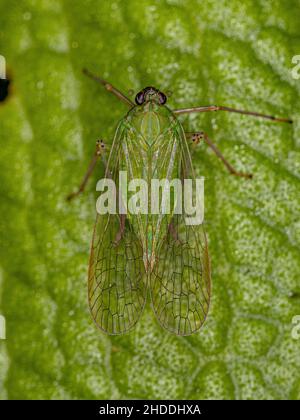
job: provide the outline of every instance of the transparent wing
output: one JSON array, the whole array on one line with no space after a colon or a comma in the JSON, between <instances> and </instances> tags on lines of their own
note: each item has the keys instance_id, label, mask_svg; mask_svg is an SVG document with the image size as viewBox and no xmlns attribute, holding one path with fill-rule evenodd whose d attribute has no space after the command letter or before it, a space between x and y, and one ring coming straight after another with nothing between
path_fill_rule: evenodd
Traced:
<instances>
[{"instance_id":1,"label":"transparent wing","mask_svg":"<svg viewBox=\"0 0 300 420\"><path fill-rule=\"evenodd\" d=\"M206 237L202 225L198 226L186 226L183 216L176 215L168 228L166 225L166 238L162 245L158 254L156 263L150 277L150 285L153 309L160 324L169 331L179 335L189 335L201 328L208 312L210 299L210 269L208 251Z\"/></svg>"},{"instance_id":2,"label":"transparent wing","mask_svg":"<svg viewBox=\"0 0 300 420\"><path fill-rule=\"evenodd\" d=\"M117 239L120 232L120 215L108 214L106 215L97 215L92 243L89 268L88 296L91 313L98 327L108 334L122 334L133 328L140 316L145 304L147 287L142 248L140 242L126 219L125 228L121 239ZM115 138L110 154L106 171L107 175L114 180L118 172L120 147Z\"/></svg>"},{"instance_id":3,"label":"transparent wing","mask_svg":"<svg viewBox=\"0 0 300 420\"><path fill-rule=\"evenodd\" d=\"M210 266L206 235L202 224L198 225L187 225L184 211L182 215L174 215L171 223L165 218L162 228L165 232L165 237L156 256L156 261L150 276L150 286L153 309L160 324L170 332L180 335L188 335L200 329L207 316L210 300L211 289ZM181 175L182 179L189 173L194 177L190 156L184 135L180 132L181 140Z\"/></svg>"},{"instance_id":4,"label":"transparent wing","mask_svg":"<svg viewBox=\"0 0 300 420\"><path fill-rule=\"evenodd\" d=\"M105 332L111 334L121 334L131 329L137 322L142 312L146 298L146 292L145 271L142 256L142 250L139 242L127 224L122 238L116 246L115 243L119 228L119 218L115 215L99 216L97 218L90 260L88 292L90 309L93 317L97 325Z\"/></svg>"}]
</instances>

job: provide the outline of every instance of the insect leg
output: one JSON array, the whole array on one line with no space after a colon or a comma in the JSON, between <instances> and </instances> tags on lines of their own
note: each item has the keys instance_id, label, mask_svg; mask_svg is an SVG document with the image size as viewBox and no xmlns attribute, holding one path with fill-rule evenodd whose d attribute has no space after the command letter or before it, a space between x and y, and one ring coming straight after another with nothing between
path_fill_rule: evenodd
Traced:
<instances>
[{"instance_id":1,"label":"insect leg","mask_svg":"<svg viewBox=\"0 0 300 420\"><path fill-rule=\"evenodd\" d=\"M250 179L254 176L253 175L249 173L244 173L236 171L231 164L227 161L223 155L217 147L211 140L205 132L197 132L193 133L186 133L186 137L191 139L193 143L193 144L197 144L201 141L199 140L204 140L205 142L221 160L223 162L230 174L237 176L246 178Z\"/></svg>"},{"instance_id":2,"label":"insect leg","mask_svg":"<svg viewBox=\"0 0 300 420\"><path fill-rule=\"evenodd\" d=\"M174 221L171 221L169 224L168 228L168 232L172 237L175 242L175 243L182 244L182 242L179 237L178 231L174 223Z\"/></svg>"},{"instance_id":3,"label":"insect leg","mask_svg":"<svg viewBox=\"0 0 300 420\"><path fill-rule=\"evenodd\" d=\"M99 158L103 153L105 148L104 142L101 140L96 141L96 146L94 154L91 160L86 173L84 176L82 181L77 191L76 191L72 193L67 196L67 200L70 201L84 191L85 188L88 180L92 173Z\"/></svg>"},{"instance_id":4,"label":"insect leg","mask_svg":"<svg viewBox=\"0 0 300 420\"><path fill-rule=\"evenodd\" d=\"M89 77L90 78L103 85L107 91L111 92L112 93L119 99L125 103L130 106L135 106L135 103L133 102L121 92L116 88L108 82L101 78L93 74L88 70L87 69L83 69L83 73Z\"/></svg>"},{"instance_id":5,"label":"insect leg","mask_svg":"<svg viewBox=\"0 0 300 420\"><path fill-rule=\"evenodd\" d=\"M122 238L124 234L125 228L125 224L126 216L125 214L121 214L120 217L120 228L116 235L115 242L114 240L114 245L117 246Z\"/></svg>"},{"instance_id":6,"label":"insect leg","mask_svg":"<svg viewBox=\"0 0 300 420\"><path fill-rule=\"evenodd\" d=\"M286 118L280 118L269 115L266 115L261 113L243 110L228 107L224 106L218 106L213 105L209 106L203 106L187 108L173 110L173 113L177 115L180 114L192 113L201 112L220 111L224 111L236 113L258 117L267 119L271 120L275 122L281 122L292 123L294 122L290 119Z\"/></svg>"}]
</instances>

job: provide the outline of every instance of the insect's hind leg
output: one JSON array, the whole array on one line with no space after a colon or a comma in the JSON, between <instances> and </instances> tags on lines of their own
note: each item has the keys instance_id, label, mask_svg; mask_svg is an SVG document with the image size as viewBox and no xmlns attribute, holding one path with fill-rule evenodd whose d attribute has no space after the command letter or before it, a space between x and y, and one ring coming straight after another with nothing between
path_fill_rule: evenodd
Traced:
<instances>
[{"instance_id":1,"label":"insect's hind leg","mask_svg":"<svg viewBox=\"0 0 300 420\"><path fill-rule=\"evenodd\" d=\"M202 140L211 148L216 155L223 163L231 175L247 178L249 179L253 178L253 175L249 173L245 173L236 171L233 166L229 163L217 147L211 140L205 132L196 132L192 133L186 133L187 138L192 140L193 144L197 144Z\"/></svg>"},{"instance_id":2,"label":"insect's hind leg","mask_svg":"<svg viewBox=\"0 0 300 420\"><path fill-rule=\"evenodd\" d=\"M120 226L119 230L116 235L116 237L113 243L116 247L118 245L122 238L124 234L125 228L126 215L125 214L121 214L120 217Z\"/></svg>"},{"instance_id":3,"label":"insect's hind leg","mask_svg":"<svg viewBox=\"0 0 300 420\"><path fill-rule=\"evenodd\" d=\"M169 223L168 228L168 234L170 234L173 240L178 244L182 244L182 242L179 236L178 230L175 225L174 220L173 220Z\"/></svg>"},{"instance_id":4,"label":"insect's hind leg","mask_svg":"<svg viewBox=\"0 0 300 420\"><path fill-rule=\"evenodd\" d=\"M84 68L82 71L86 75L90 78L103 85L107 91L108 91L115 95L117 98L125 103L130 106L135 106L135 103L132 101L127 97L120 91L111 84L98 76L97 76L93 74L88 70Z\"/></svg>"},{"instance_id":5,"label":"insect's hind leg","mask_svg":"<svg viewBox=\"0 0 300 420\"><path fill-rule=\"evenodd\" d=\"M67 196L67 200L70 201L83 192L90 177L95 167L97 162L99 159L103 154L105 149L105 145L103 141L99 139L96 143L96 146L94 154L91 160L86 173L85 174L81 183L77 190L78 191L73 192Z\"/></svg>"}]
</instances>

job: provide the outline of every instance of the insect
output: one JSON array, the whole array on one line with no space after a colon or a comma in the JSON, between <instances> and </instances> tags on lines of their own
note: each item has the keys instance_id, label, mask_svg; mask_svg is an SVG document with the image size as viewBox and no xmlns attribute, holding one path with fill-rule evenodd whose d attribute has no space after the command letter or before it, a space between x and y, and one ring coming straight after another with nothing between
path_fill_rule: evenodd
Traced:
<instances>
[{"instance_id":1,"label":"insect","mask_svg":"<svg viewBox=\"0 0 300 420\"><path fill-rule=\"evenodd\" d=\"M97 215L92 242L89 266L88 287L88 296L91 313L96 324L104 332L110 334L121 334L131 330L135 326L141 315L149 293L154 312L161 326L170 332L179 335L189 335L199 330L205 321L209 308L211 293L211 269L207 241L203 225L188 225L185 220L185 214L174 214L139 214L135 215L113 214ZM134 102L108 82L84 69L85 74L101 84L130 108L127 115L119 122L105 166L105 175L116 182L118 189L118 175L120 170L127 170L129 179L140 178L148 180L155 178L170 179L176 177L182 179L188 174L193 180L195 176L190 153L190 145L204 141L224 164L230 174L251 179L251 174L238 172L225 158L206 133L200 131L195 133L186 133L178 118L181 114L220 111L239 113L267 119L277 122L293 123L290 119L278 118L268 115L221 106L203 106L171 110L166 105L167 97L164 93L153 87L147 87L136 94ZM96 149L86 174L78 190L68 196L69 201L82 192L99 158L104 156L105 147L103 141L97 141Z\"/></svg>"}]
</instances>

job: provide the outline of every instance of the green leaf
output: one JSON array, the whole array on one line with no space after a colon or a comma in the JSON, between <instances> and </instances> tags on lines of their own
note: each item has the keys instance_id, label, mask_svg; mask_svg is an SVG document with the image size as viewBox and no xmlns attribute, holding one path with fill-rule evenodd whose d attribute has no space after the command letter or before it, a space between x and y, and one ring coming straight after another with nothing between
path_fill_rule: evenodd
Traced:
<instances>
[{"instance_id":1,"label":"green leaf","mask_svg":"<svg viewBox=\"0 0 300 420\"><path fill-rule=\"evenodd\" d=\"M300 399L300 341L292 338L292 318L300 312L299 292L300 204L300 143L299 104L300 82L291 77L292 57L300 53L299 4L298 0L220 1L141 0L117 1L10 1L0 0L0 54L6 57L11 86L8 98L0 104L1 232L0 264L2 302L0 312L6 319L7 339L0 342L0 396L11 399L61 398L230 398ZM206 130L236 169L254 173L253 181L237 179L229 175L218 159L202 144L194 151L196 174L206 176L205 195L206 220L213 275L213 298L208 319L200 333L184 338L170 335L156 323L149 303L135 332L119 337L107 337L96 329L89 314L86 293L88 255L95 214L95 182L104 173L100 165L85 194L69 205L64 199L78 184L85 171L98 137L111 141L117 122L126 112L126 106L81 74L82 66L100 74L125 92L152 84L173 93L168 102L170 108L212 104L226 105L294 118L294 125L274 123L236 114L217 113L185 117L182 121L187 130Z\"/></svg>"}]
</instances>

